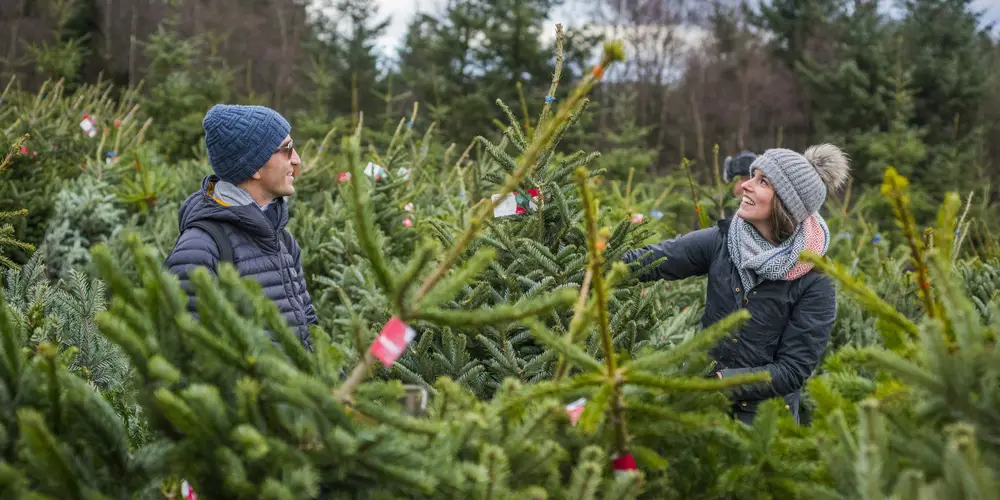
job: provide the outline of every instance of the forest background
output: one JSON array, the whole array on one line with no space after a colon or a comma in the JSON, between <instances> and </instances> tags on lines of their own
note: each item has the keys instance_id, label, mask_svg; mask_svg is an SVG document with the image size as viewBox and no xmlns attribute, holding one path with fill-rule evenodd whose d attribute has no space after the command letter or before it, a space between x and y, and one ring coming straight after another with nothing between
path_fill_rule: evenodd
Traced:
<instances>
[{"instance_id":1,"label":"forest background","mask_svg":"<svg viewBox=\"0 0 1000 500\"><path fill-rule=\"evenodd\" d=\"M877 184L886 165L896 165L929 198L917 206L925 216L947 190L980 188L998 175L1000 96L996 62L999 51L986 5L968 0L911 0L896 2L860 0L782 0L759 2L667 0L453 0L388 9L389 4L372 0L267 1L261 0L3 0L0 7L0 79L18 75L17 87L33 91L46 79L64 78L67 86L96 81L98 75L122 87L144 82L154 129L166 129L165 152L175 158L190 156L200 137L198 118L211 103L223 101L265 103L292 117L299 141L322 137L333 123L355 121L361 111L370 125L408 115L414 101L424 106L423 120L436 121L441 143L462 146L503 116L493 102L497 97L537 115L554 66L552 17L566 12L566 82L581 77L604 37L624 40L629 60L611 71L592 97L591 111L574 140L602 152L609 177L624 179L633 166L638 181L676 171L682 157L691 159L696 181L710 180L713 146L718 143L722 156L780 145L800 150L819 139L843 145L854 159L856 183ZM387 30L397 11L411 12L405 33L387 46Z\"/></svg>"}]
</instances>

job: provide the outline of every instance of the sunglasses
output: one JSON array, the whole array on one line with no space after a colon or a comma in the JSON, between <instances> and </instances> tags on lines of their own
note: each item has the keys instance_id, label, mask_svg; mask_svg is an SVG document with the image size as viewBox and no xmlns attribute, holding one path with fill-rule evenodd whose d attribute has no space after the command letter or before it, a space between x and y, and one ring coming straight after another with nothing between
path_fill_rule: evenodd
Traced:
<instances>
[{"instance_id":1,"label":"sunglasses","mask_svg":"<svg viewBox=\"0 0 1000 500\"><path fill-rule=\"evenodd\" d=\"M281 146L275 150L274 150L272 154L285 153L288 159L290 160L294 149L294 141L290 140L287 144Z\"/></svg>"}]
</instances>

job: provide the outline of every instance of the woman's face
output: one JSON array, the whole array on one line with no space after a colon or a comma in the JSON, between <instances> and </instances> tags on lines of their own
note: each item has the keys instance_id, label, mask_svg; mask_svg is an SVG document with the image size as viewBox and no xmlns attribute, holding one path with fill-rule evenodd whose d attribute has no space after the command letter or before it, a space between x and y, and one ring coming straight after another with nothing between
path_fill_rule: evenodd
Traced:
<instances>
[{"instance_id":1,"label":"woman's face","mask_svg":"<svg viewBox=\"0 0 1000 500\"><path fill-rule=\"evenodd\" d=\"M736 215L748 222L755 223L766 223L770 221L771 215L771 208L775 192L771 185L770 181L758 168L749 179L740 184L742 191L742 199Z\"/></svg>"}]
</instances>

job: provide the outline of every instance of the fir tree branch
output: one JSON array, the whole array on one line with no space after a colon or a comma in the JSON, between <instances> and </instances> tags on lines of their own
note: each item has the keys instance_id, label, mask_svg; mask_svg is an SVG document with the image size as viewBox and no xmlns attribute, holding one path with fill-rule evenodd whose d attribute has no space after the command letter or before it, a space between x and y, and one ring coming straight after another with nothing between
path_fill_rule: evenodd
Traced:
<instances>
[{"instance_id":1,"label":"fir tree branch","mask_svg":"<svg viewBox=\"0 0 1000 500\"><path fill-rule=\"evenodd\" d=\"M619 393L618 389L612 380L603 384L590 398L585 405L583 413L580 417L578 425L583 433L592 434L597 430L597 428L603 421L609 407L612 406L612 416L614 419L614 399ZM620 418L624 418L623 414Z\"/></svg>"},{"instance_id":2,"label":"fir tree branch","mask_svg":"<svg viewBox=\"0 0 1000 500\"><path fill-rule=\"evenodd\" d=\"M19 432L23 445L27 451L25 455L33 467L39 471L44 471L46 477L51 481L58 484L54 489L65 494L70 498L95 498L91 496L84 496L78 476L71 457L67 456L56 437L46 425L43 415L35 410L23 408L17 410L17 419Z\"/></svg>"},{"instance_id":3,"label":"fir tree branch","mask_svg":"<svg viewBox=\"0 0 1000 500\"><path fill-rule=\"evenodd\" d=\"M39 360L43 363L45 372L48 377L48 381L47 386L49 399L51 423L50 428L56 435L60 434L62 422L64 417L61 399L62 387L57 373L59 369L56 361L57 351L55 345L48 342L42 342L37 347L36 352Z\"/></svg>"},{"instance_id":4,"label":"fir tree branch","mask_svg":"<svg viewBox=\"0 0 1000 500\"><path fill-rule=\"evenodd\" d=\"M342 385L334 392L334 397L343 404L346 404L353 401L353 393L368 374L376 359L370 350L366 350L361 362L356 365Z\"/></svg>"},{"instance_id":5,"label":"fir tree branch","mask_svg":"<svg viewBox=\"0 0 1000 500\"><path fill-rule=\"evenodd\" d=\"M477 232L480 225L504 198L517 187L535 164L540 154L563 123L570 119L575 109L585 96L600 79L604 71L613 63L624 58L620 43L610 43L605 45L604 53L600 63L593 71L580 82L566 102L558 111L552 121L540 128L541 133L535 136L529 148L520 158L518 169L507 178L507 182L501 187L498 198L487 203L480 203L478 212L473 216L462 235L457 238L455 244L432 274L424 281L414 300L414 308L418 307L421 300L447 272L453 265Z\"/></svg>"},{"instance_id":6,"label":"fir tree branch","mask_svg":"<svg viewBox=\"0 0 1000 500\"><path fill-rule=\"evenodd\" d=\"M626 410L628 414L641 418L647 421L665 422L666 421L674 422L694 429L705 424L703 416L693 416L682 413L674 412L670 407L666 406L656 405L639 401L640 402L630 402Z\"/></svg>"},{"instance_id":7,"label":"fir tree branch","mask_svg":"<svg viewBox=\"0 0 1000 500\"><path fill-rule=\"evenodd\" d=\"M582 460L574 470L569 488L567 492L567 498L583 500L591 500L595 498L603 471L603 467L594 461L588 460Z\"/></svg>"},{"instance_id":8,"label":"fir tree branch","mask_svg":"<svg viewBox=\"0 0 1000 500\"><path fill-rule=\"evenodd\" d=\"M435 307L454 298L462 288L478 275L492 262L496 260L496 252L494 248L485 247L477 250L475 254L445 278L424 297L423 307Z\"/></svg>"},{"instance_id":9,"label":"fir tree branch","mask_svg":"<svg viewBox=\"0 0 1000 500\"><path fill-rule=\"evenodd\" d=\"M0 245L10 246L19 248L30 252L35 250L35 248L32 244L15 239L2 236L0 236Z\"/></svg>"},{"instance_id":10,"label":"fir tree branch","mask_svg":"<svg viewBox=\"0 0 1000 500\"><path fill-rule=\"evenodd\" d=\"M667 392L707 392L736 387L750 383L767 382L771 380L770 373L766 371L760 371L751 373L736 375L722 379L714 378L666 377L660 377L650 374L629 372L622 375L626 383Z\"/></svg>"},{"instance_id":11,"label":"fir tree branch","mask_svg":"<svg viewBox=\"0 0 1000 500\"><path fill-rule=\"evenodd\" d=\"M804 250L800 255L800 260L813 264L815 269L830 276L845 286L847 291L857 296L859 301L867 308L907 335L907 340L915 340L919 335L919 327L904 316L895 308L884 301L863 283L857 280L845 269L841 265L824 258L808 250ZM904 348L904 339L896 337L889 337L883 334L883 340L888 348L895 350Z\"/></svg>"},{"instance_id":12,"label":"fir tree branch","mask_svg":"<svg viewBox=\"0 0 1000 500\"><path fill-rule=\"evenodd\" d=\"M602 348L604 356L605 372L606 376L612 376L617 370L616 354L612 344L612 335L609 329L608 302L604 273L603 250L610 232L605 229L602 234L598 234L594 199L587 184L588 176L585 167L579 167L576 172L576 181L580 189L586 227L589 262L588 266L591 271L595 296L595 305Z\"/></svg>"},{"instance_id":13,"label":"fir tree branch","mask_svg":"<svg viewBox=\"0 0 1000 500\"><path fill-rule=\"evenodd\" d=\"M9 269L18 270L19 266L15 262L3 255L0 255L0 267L5 267Z\"/></svg>"},{"instance_id":14,"label":"fir tree branch","mask_svg":"<svg viewBox=\"0 0 1000 500\"><path fill-rule=\"evenodd\" d=\"M947 390L946 384L933 374L912 362L892 352L877 350L871 350L866 353L866 357L875 363L879 367L888 371L916 386L921 387L934 394L943 395Z\"/></svg>"},{"instance_id":15,"label":"fir tree branch","mask_svg":"<svg viewBox=\"0 0 1000 500\"><path fill-rule=\"evenodd\" d=\"M17 139L11 146L8 152L0 162L0 174L3 174L9 167L14 156L20 153L21 149L27 141L31 134L25 134Z\"/></svg>"},{"instance_id":16,"label":"fir tree branch","mask_svg":"<svg viewBox=\"0 0 1000 500\"><path fill-rule=\"evenodd\" d=\"M638 358L624 365L628 371L649 370L661 369L684 360L693 352L712 346L751 318L747 309L741 309L714 323L694 337L669 350L656 352L650 355Z\"/></svg>"},{"instance_id":17,"label":"fir tree branch","mask_svg":"<svg viewBox=\"0 0 1000 500\"><path fill-rule=\"evenodd\" d=\"M567 306L572 303L575 295L572 289L563 288L540 298L534 297L516 304L503 304L491 309L483 309L468 311L424 308L409 315L409 319L429 321L440 325L458 327L469 327L505 323L541 314L556 308Z\"/></svg>"},{"instance_id":18,"label":"fir tree branch","mask_svg":"<svg viewBox=\"0 0 1000 500\"><path fill-rule=\"evenodd\" d=\"M938 254L945 249L936 249L928 253L929 274L934 278L936 287L939 291L940 318L949 341L957 341L958 345L963 351L978 350L977 341L980 337L983 328L980 322L980 316L964 291L949 272L950 258L946 255Z\"/></svg>"},{"instance_id":19,"label":"fir tree branch","mask_svg":"<svg viewBox=\"0 0 1000 500\"><path fill-rule=\"evenodd\" d=\"M911 257L916 268L918 280L918 291L928 316L932 318L936 317L938 313L932 294L924 253L924 246L918 234L918 230L910 208L909 196L906 191L908 182L906 178L898 174L894 168L890 167L886 170L881 190L882 194L890 200L894 214L910 249Z\"/></svg>"},{"instance_id":20,"label":"fir tree branch","mask_svg":"<svg viewBox=\"0 0 1000 500\"><path fill-rule=\"evenodd\" d=\"M551 96L554 100L561 76L564 60L564 36L562 23L556 25L556 55L555 68L549 91L547 96ZM538 128L544 124L550 113L552 102L546 98L542 111L538 120Z\"/></svg>"},{"instance_id":21,"label":"fir tree branch","mask_svg":"<svg viewBox=\"0 0 1000 500\"><path fill-rule=\"evenodd\" d=\"M598 234L594 200L588 185L588 175L585 167L579 167L576 171L576 181L580 190L584 214L589 258L589 267L592 271L595 296L595 304L600 337L604 356L605 370L605 377L611 381L611 419L613 428L614 446L617 455L625 455L628 441L624 411L624 403L621 393L621 376L618 372L616 354L613 349L613 341L609 323L607 290L605 282L603 252L610 232L606 227ZM615 266L621 268L626 265L616 261Z\"/></svg>"},{"instance_id":22,"label":"fir tree branch","mask_svg":"<svg viewBox=\"0 0 1000 500\"><path fill-rule=\"evenodd\" d=\"M386 260L381 248L375 240L374 229L371 225L371 219L367 215L366 211L371 209L371 203L365 203L369 200L362 196L362 182L365 177L360 170L360 125L358 129L348 140L349 162L351 190L350 191L353 207L354 224L358 235L358 242L371 263L377 282L386 294L390 296L393 294L393 284Z\"/></svg>"},{"instance_id":23,"label":"fir tree branch","mask_svg":"<svg viewBox=\"0 0 1000 500\"><path fill-rule=\"evenodd\" d=\"M407 289L417 278L429 263L432 256L435 252L437 246L431 241L426 241L416 249L417 250L409 265L400 273L392 286L391 291L390 300L396 305L395 310L402 312L406 310L404 301Z\"/></svg>"},{"instance_id":24,"label":"fir tree branch","mask_svg":"<svg viewBox=\"0 0 1000 500\"><path fill-rule=\"evenodd\" d=\"M584 330L589 322L590 317L586 303L593 274L593 269L588 267L585 273L578 299L574 307L574 314L570 322L570 326L565 339L566 344L575 348L575 338L578 333ZM559 380L566 374L568 367L568 361L566 355L561 354L553 380ZM580 350L582 354L591 359L586 353Z\"/></svg>"},{"instance_id":25,"label":"fir tree branch","mask_svg":"<svg viewBox=\"0 0 1000 500\"><path fill-rule=\"evenodd\" d=\"M953 262L958 256L962 243L967 235L968 233L967 229L969 225L965 220L971 206L974 191L970 191L964 210L956 225L958 232L954 241L951 253L951 258Z\"/></svg>"},{"instance_id":26,"label":"fir tree branch","mask_svg":"<svg viewBox=\"0 0 1000 500\"><path fill-rule=\"evenodd\" d=\"M586 370L595 373L602 373L603 365L598 361L585 352L582 348L570 343L568 338L559 338L551 333L540 323L536 321L525 321L525 323L531 330L533 336L550 348L560 353L561 358L574 363ZM553 377L554 382L559 380L563 377Z\"/></svg>"},{"instance_id":27,"label":"fir tree branch","mask_svg":"<svg viewBox=\"0 0 1000 500\"><path fill-rule=\"evenodd\" d=\"M524 131L521 130L517 119L509 108L499 97L495 102L506 116L511 124L507 129L506 132L517 149L525 150L527 146L527 140L523 132L530 132L530 124L525 112L525 124ZM520 82L517 82L518 91L523 103L523 94L521 90ZM526 113L526 105L525 110Z\"/></svg>"},{"instance_id":28,"label":"fir tree branch","mask_svg":"<svg viewBox=\"0 0 1000 500\"><path fill-rule=\"evenodd\" d=\"M536 399L555 394L565 394L586 387L598 386L606 382L606 378L600 373L583 373L558 381L546 381L526 386L515 395L504 398L498 411L502 412Z\"/></svg>"},{"instance_id":29,"label":"fir tree branch","mask_svg":"<svg viewBox=\"0 0 1000 500\"><path fill-rule=\"evenodd\" d=\"M0 286L0 341L2 341L2 352L3 358L0 362L0 367L7 390L11 392L11 397L16 397L19 386L19 380L23 370L24 362L21 351L21 329L18 323L16 314L8 304L5 292Z\"/></svg>"},{"instance_id":30,"label":"fir tree branch","mask_svg":"<svg viewBox=\"0 0 1000 500\"><path fill-rule=\"evenodd\" d=\"M945 199L938 212L936 228L934 234L934 246L936 251L942 254L946 262L952 262L953 243L956 239L956 219L958 215L958 211L961 207L961 202L956 192L951 192L946 194Z\"/></svg>"},{"instance_id":31,"label":"fir tree branch","mask_svg":"<svg viewBox=\"0 0 1000 500\"><path fill-rule=\"evenodd\" d=\"M612 63L624 59L624 51L620 42L605 44L603 56L598 66L578 84L574 91L557 113L551 122L545 124L526 152L521 156L518 169L510 175L500 191L500 196L488 203L484 200L478 204L478 210L471 218L465 229L439 264L424 281L412 300L411 311L419 310L422 300L445 276L454 265L478 232L481 224L502 200L519 185L532 168L561 125L571 119L575 110L584 97L601 78L604 72ZM375 269L376 275L385 290L391 294L391 282L381 249L376 244L361 210L363 206L359 190L360 181L358 173L360 129L351 139L352 194L355 208L355 221L358 227L361 242ZM335 394L338 400L347 401L376 361L370 351L366 351L364 358L352 371L348 378ZM399 311L401 319L406 320L407 311Z\"/></svg>"}]
</instances>

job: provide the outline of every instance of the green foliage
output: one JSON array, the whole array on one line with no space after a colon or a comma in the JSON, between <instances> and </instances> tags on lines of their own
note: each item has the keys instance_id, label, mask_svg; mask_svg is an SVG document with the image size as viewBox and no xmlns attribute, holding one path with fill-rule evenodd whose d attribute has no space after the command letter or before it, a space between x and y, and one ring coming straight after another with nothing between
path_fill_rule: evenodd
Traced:
<instances>
[{"instance_id":1,"label":"green foliage","mask_svg":"<svg viewBox=\"0 0 1000 500\"><path fill-rule=\"evenodd\" d=\"M43 85L37 94L5 91L3 104L0 108L0 129L8 138L28 136L20 145L18 153L5 158L5 168L0 168L0 212L27 209L27 216L14 226L17 238L33 245L41 244L61 190L83 172L89 172L100 180L109 153L122 154L141 143L148 121L144 122L138 106L127 103L139 93L137 89L125 90L118 100L113 94L114 87L104 82L81 86L69 94L61 81ZM92 138L79 125L85 116L94 122L95 134ZM13 261L24 263L27 259L26 252L14 253Z\"/></svg>"},{"instance_id":2,"label":"green foliage","mask_svg":"<svg viewBox=\"0 0 1000 500\"><path fill-rule=\"evenodd\" d=\"M29 252L34 251L34 246L28 243L16 239L14 226L8 222L4 222L0 227L0 267L17 269L19 266L2 253L4 247L14 247ZM23 216L27 214L27 209L14 212L0 212L0 221L19 216Z\"/></svg>"},{"instance_id":3,"label":"green foliage","mask_svg":"<svg viewBox=\"0 0 1000 500\"><path fill-rule=\"evenodd\" d=\"M130 453L123 423L116 410L84 381L67 370L69 352L60 353L52 343L42 342L33 350L25 349L23 325L4 299L0 308L0 332L3 336L0 351L0 395L3 399L3 411L0 415L0 427L3 431L4 452L0 460L5 473L0 488L6 496L21 498L32 493L38 498L95 498L99 495L126 496L142 490L149 477L142 459Z\"/></svg>"},{"instance_id":4,"label":"green foliage","mask_svg":"<svg viewBox=\"0 0 1000 500\"><path fill-rule=\"evenodd\" d=\"M47 498L176 498L181 478L208 498L993 498L998 460L996 330L1000 316L998 254L981 228L992 212L988 200L928 188L928 164L939 174L977 157L982 137L961 127L953 142L935 137L935 125L919 122L923 95L914 88L931 73L905 62L893 34L910 32L862 9L842 14L837 2L774 3L760 7L790 63L810 68L832 99L816 112L829 131L849 135L859 175L849 193L824 209L833 236L827 257L804 256L838 281L838 316L822 369L809 380L801 412L809 425L795 426L779 398L762 404L752 427L729 418L727 391L764 375L715 380L707 350L747 319L742 312L701 330L705 279L639 286L618 259L630 248L709 224L732 213L736 200L709 164L715 182L699 184L685 159L677 175L649 179L643 127L623 126L619 134L597 140L587 133L588 93L621 50L610 44L599 66L569 92L558 91L564 65L573 74L568 37L557 38L556 72L545 90L536 27L517 33L547 2L489 5L470 2L449 10L448 22L416 22L403 65L423 95L396 94L375 84L368 33L357 33L349 67L359 68L362 109L376 96L391 120L363 119L326 72L336 57L318 58L310 77L327 78L314 112L305 113L296 144L303 163L289 207L320 324L312 329L317 352L305 352L258 284L224 265L217 276L194 272L199 321L185 311L186 296L160 263L176 238L178 206L211 170L200 148L200 118L215 99L228 99L232 77L225 67L202 74L204 47L165 28L148 44L155 77L148 96L99 84L67 92L59 82L35 94L6 90L0 110L11 143L30 137L0 169L2 211L31 210L0 228L0 248L12 251L0 309L0 496ZM367 347L393 315L414 328L418 336L389 369L377 363ZM810 65L814 37L842 22L859 23L838 48L832 69ZM482 61L489 95L467 90L478 80L463 72L427 72L419 57L443 66ZM510 217L494 217L493 208L511 191L535 207ZM400 402L406 384L428 391L427 407L417 415ZM613 475L610 460L629 454L641 472ZM91 139L78 128L84 111L95 117L100 135ZM566 415L565 404L583 397L584 411L574 426ZM477 137L465 150L447 141L462 134ZM402 119L398 112L410 97L425 99ZM520 53L503 53L524 37L535 39ZM365 2L342 4L362 22ZM369 162L386 170L378 180L363 173ZM29 261L30 247L9 241L46 243ZM864 178L882 180L885 192L874 192ZM476 120L495 115L494 130ZM516 71L532 77L510 86Z\"/></svg>"},{"instance_id":5,"label":"green foliage","mask_svg":"<svg viewBox=\"0 0 1000 500\"><path fill-rule=\"evenodd\" d=\"M160 26L145 47L146 54L151 60L147 80L153 83L145 107L151 115L158 118L153 124L157 141L163 154L174 161L193 157L204 148L196 146L203 142L202 122L206 110L216 103L229 102L232 95L230 90L234 83L234 77L230 69L217 57L212 56L212 52L202 49L206 41L201 37L184 38L170 23Z\"/></svg>"},{"instance_id":6,"label":"green foliage","mask_svg":"<svg viewBox=\"0 0 1000 500\"><path fill-rule=\"evenodd\" d=\"M811 42L821 35L822 30L832 24L833 18L846 2L842 0L774 0L769 2L762 2L757 8L749 12L751 21L757 26L763 28L776 35L772 43L772 49L778 58L791 69L809 56Z\"/></svg>"},{"instance_id":7,"label":"green foliage","mask_svg":"<svg viewBox=\"0 0 1000 500\"><path fill-rule=\"evenodd\" d=\"M491 105L496 98L506 102L521 102L524 109L524 130L533 126L527 115L534 115L545 106L544 95L538 95L550 80L553 65L550 58L554 48L542 42L542 26L539 22L552 7L563 2L556 0L509 0L495 1L469 0L450 4L441 20L426 15L419 17L410 24L400 56L400 75L418 98L428 106L430 117L439 123L449 137L454 137L463 144L489 125L492 119L501 118ZM555 63L571 77L582 75L598 41L581 33L569 33L557 37L561 43L568 42ZM550 93L558 102L569 96ZM526 95L538 96L528 102ZM516 93L518 88L523 88L525 93ZM512 86L512 82L519 82L519 87Z\"/></svg>"},{"instance_id":8,"label":"green foliage","mask_svg":"<svg viewBox=\"0 0 1000 500\"><path fill-rule=\"evenodd\" d=\"M52 0L39 3L39 10L47 11L46 15L54 20L52 32L52 43L45 39L38 43L25 43L26 59L34 63L36 72L46 78L68 83L74 86L79 82L81 68L92 54L90 33L80 33L78 27L79 21L90 14L90 5L82 0Z\"/></svg>"},{"instance_id":9,"label":"green foliage","mask_svg":"<svg viewBox=\"0 0 1000 500\"><path fill-rule=\"evenodd\" d=\"M95 243L107 241L123 223L125 214L124 210L115 203L115 198L107 182L86 174L74 181L56 195L53 209L54 215L50 220L43 242L43 249L51 273L57 278L69 278L73 268L84 266L89 262L88 255L89 248Z\"/></svg>"}]
</instances>

